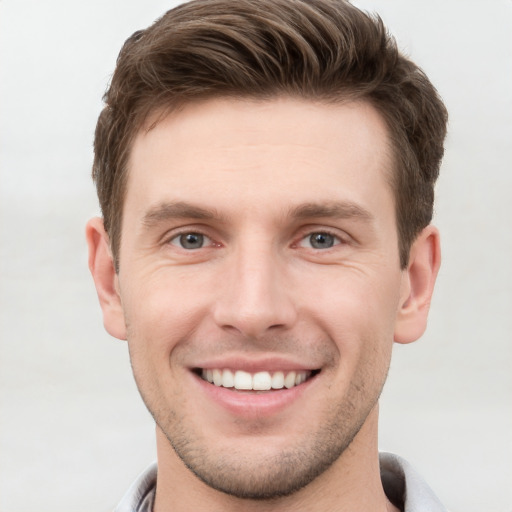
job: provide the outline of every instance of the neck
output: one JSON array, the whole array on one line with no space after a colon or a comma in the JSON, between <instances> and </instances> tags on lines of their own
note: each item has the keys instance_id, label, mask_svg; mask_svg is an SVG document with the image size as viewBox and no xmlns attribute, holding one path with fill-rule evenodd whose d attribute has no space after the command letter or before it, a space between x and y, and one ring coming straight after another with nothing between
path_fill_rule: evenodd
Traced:
<instances>
[{"instance_id":1,"label":"neck","mask_svg":"<svg viewBox=\"0 0 512 512\"><path fill-rule=\"evenodd\" d=\"M376 406L348 448L327 470L305 487L289 496L268 500L252 500L236 498L211 488L198 479L183 463L176 454L161 430L157 427L158 474L154 512L165 512L169 511L182 512L193 510L197 512L210 512L217 509L226 512L242 511L247 512L295 512L299 510L330 512L365 512L370 511L399 512L387 499L383 490L380 475L377 444L378 406Z\"/></svg>"}]
</instances>

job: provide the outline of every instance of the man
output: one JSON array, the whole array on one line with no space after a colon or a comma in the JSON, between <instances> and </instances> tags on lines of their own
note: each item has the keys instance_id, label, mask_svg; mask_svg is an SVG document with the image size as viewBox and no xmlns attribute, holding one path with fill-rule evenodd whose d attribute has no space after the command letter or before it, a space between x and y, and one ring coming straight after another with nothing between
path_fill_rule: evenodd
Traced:
<instances>
[{"instance_id":1,"label":"man","mask_svg":"<svg viewBox=\"0 0 512 512\"><path fill-rule=\"evenodd\" d=\"M156 423L158 464L148 469L128 492L117 511L261 510L444 511L428 487L404 460L377 450L378 399L388 370L393 342L410 343L423 334L440 258L438 231L432 226L433 190L443 152L447 113L434 88L419 68L400 54L381 22L341 0L195 0L169 12L151 27L130 37L121 51L96 129L94 175L103 216L88 222L89 263L109 334L127 340L135 379L144 400Z\"/></svg>"}]
</instances>

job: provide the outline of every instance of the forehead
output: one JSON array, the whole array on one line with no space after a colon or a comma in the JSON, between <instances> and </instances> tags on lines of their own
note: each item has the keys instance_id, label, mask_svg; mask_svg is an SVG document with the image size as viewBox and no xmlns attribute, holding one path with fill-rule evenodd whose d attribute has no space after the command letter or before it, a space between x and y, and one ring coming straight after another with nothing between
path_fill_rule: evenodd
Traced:
<instances>
[{"instance_id":1,"label":"forehead","mask_svg":"<svg viewBox=\"0 0 512 512\"><path fill-rule=\"evenodd\" d=\"M218 209L252 204L265 198L285 203L315 201L323 197L327 201L339 200L345 194L351 195L350 200L369 200L369 192L385 188L390 195L390 154L386 125L378 112L369 104L362 102L327 104L285 97L268 100L246 100L218 99L189 104L154 123L151 129L142 129L135 138L130 157L125 213L132 208L146 208L159 201L195 200Z\"/></svg>"}]
</instances>

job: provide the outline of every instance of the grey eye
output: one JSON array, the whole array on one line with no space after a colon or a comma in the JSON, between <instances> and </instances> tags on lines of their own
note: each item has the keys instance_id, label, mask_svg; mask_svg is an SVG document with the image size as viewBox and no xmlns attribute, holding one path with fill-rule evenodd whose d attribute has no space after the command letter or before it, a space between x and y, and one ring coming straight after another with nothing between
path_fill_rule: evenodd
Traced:
<instances>
[{"instance_id":1,"label":"grey eye","mask_svg":"<svg viewBox=\"0 0 512 512\"><path fill-rule=\"evenodd\" d=\"M336 237L328 233L320 232L310 234L309 239L310 246L316 249L327 249L333 247L335 243Z\"/></svg>"},{"instance_id":2,"label":"grey eye","mask_svg":"<svg viewBox=\"0 0 512 512\"><path fill-rule=\"evenodd\" d=\"M202 248L204 245L204 235L197 233L185 233L187 234L182 234L178 236L175 240L177 241L176 245L180 245L182 248L190 250Z\"/></svg>"}]
</instances>

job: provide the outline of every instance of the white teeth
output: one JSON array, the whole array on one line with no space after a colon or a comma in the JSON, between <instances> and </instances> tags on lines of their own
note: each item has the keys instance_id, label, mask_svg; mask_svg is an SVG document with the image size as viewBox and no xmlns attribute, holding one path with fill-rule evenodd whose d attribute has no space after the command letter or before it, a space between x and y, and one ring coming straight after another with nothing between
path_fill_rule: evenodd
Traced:
<instances>
[{"instance_id":1,"label":"white teeth","mask_svg":"<svg viewBox=\"0 0 512 512\"><path fill-rule=\"evenodd\" d=\"M250 373L243 371L236 371L234 378L234 388L241 390L249 390L253 389L252 384L252 377Z\"/></svg>"},{"instance_id":2,"label":"white teeth","mask_svg":"<svg viewBox=\"0 0 512 512\"><path fill-rule=\"evenodd\" d=\"M295 385L299 385L306 380L306 375L302 372L297 372L295 380Z\"/></svg>"},{"instance_id":3,"label":"white teeth","mask_svg":"<svg viewBox=\"0 0 512 512\"><path fill-rule=\"evenodd\" d=\"M289 389L295 385L296 373L292 371L293 372L289 372L285 377L284 382L284 386Z\"/></svg>"},{"instance_id":4,"label":"white teeth","mask_svg":"<svg viewBox=\"0 0 512 512\"><path fill-rule=\"evenodd\" d=\"M272 389L282 389L284 386L284 373L280 371L276 372L272 375L271 385Z\"/></svg>"},{"instance_id":5,"label":"white teeth","mask_svg":"<svg viewBox=\"0 0 512 512\"><path fill-rule=\"evenodd\" d=\"M271 389L271 375L267 372L259 372L255 374L254 373L252 387L255 390L267 390Z\"/></svg>"},{"instance_id":6,"label":"white teeth","mask_svg":"<svg viewBox=\"0 0 512 512\"><path fill-rule=\"evenodd\" d=\"M222 377L223 379L222 386L228 388L234 387L234 377L233 373L229 370L225 369L223 372Z\"/></svg>"},{"instance_id":7,"label":"white teeth","mask_svg":"<svg viewBox=\"0 0 512 512\"><path fill-rule=\"evenodd\" d=\"M247 390L266 391L272 389L281 389L284 387L288 389L301 384L306 381L311 372L307 371L292 371L288 372L278 371L272 373L264 371L258 372L254 374L239 370L235 372L227 369L207 369L202 371L202 378L218 387L233 388L240 390Z\"/></svg>"},{"instance_id":8,"label":"white teeth","mask_svg":"<svg viewBox=\"0 0 512 512\"><path fill-rule=\"evenodd\" d=\"M216 386L220 386L222 385L223 377L221 370L215 369L213 371L213 382Z\"/></svg>"}]
</instances>

